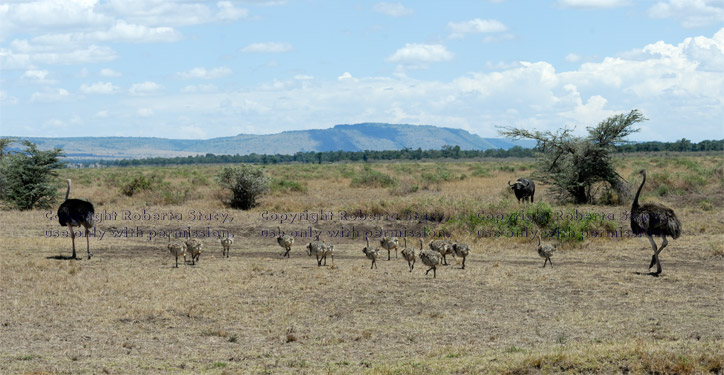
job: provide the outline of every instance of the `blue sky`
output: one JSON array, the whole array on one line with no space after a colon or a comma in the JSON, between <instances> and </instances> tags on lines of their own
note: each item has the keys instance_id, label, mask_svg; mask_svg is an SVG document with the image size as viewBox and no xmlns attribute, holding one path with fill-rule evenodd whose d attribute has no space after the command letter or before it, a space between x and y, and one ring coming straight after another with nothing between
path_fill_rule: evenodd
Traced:
<instances>
[{"instance_id":1,"label":"blue sky","mask_svg":"<svg viewBox=\"0 0 724 375\"><path fill-rule=\"evenodd\" d=\"M0 136L144 136L197 139L230 136L241 133L264 134L363 122L421 124L460 128L485 137L498 137L496 126L514 126L551 132L568 125L579 134L611 115L639 109L649 118L630 139L670 141L686 138L695 141L724 138L724 0L572 0L538 1L486 0L381 2L377 1L285 0L214 1L45 0L0 2Z\"/></svg>"}]
</instances>

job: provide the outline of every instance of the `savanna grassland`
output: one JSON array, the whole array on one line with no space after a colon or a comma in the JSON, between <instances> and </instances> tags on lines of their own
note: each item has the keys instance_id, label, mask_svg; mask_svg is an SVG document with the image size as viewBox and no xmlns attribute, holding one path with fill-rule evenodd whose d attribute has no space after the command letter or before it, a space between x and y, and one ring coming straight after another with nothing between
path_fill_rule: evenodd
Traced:
<instances>
[{"instance_id":1,"label":"savanna grassland","mask_svg":"<svg viewBox=\"0 0 724 375\"><path fill-rule=\"evenodd\" d=\"M573 206L554 203L539 183L534 204L517 203L506 182L533 173L533 159L472 161L268 166L271 188L251 211L232 210L222 204L226 194L213 179L223 166L156 167L60 170L58 180L73 179L71 197L91 200L99 217L90 245L95 257L86 260L86 238L76 238L79 260L69 260L72 242L54 216L56 210L0 211L0 374L350 374L534 374L538 373L723 374L724 365L724 156L660 154L617 159L617 171L637 189L640 179L636 171L645 167L649 176L641 201L662 203L674 209L683 225L683 234L660 254L664 273L654 278L647 268L652 252L648 239L627 236L630 203L601 188L596 194L601 205ZM443 233L472 246L464 271L458 258L439 268L435 280L419 260L411 273L406 262L383 250L376 270L363 255L364 236L379 237L379 230L406 231L410 248ZM224 232L235 236L230 258L222 258L218 239L201 237L204 247L199 263L175 266L161 233L189 228L197 234ZM531 240L535 226L510 214L549 212L544 240L557 245L552 267L544 267ZM334 260L321 267L304 250L310 230L336 246ZM274 238L277 226L297 237L288 260L280 258L283 251ZM301 217L289 222L293 213L332 213L331 217Z\"/></svg>"}]
</instances>

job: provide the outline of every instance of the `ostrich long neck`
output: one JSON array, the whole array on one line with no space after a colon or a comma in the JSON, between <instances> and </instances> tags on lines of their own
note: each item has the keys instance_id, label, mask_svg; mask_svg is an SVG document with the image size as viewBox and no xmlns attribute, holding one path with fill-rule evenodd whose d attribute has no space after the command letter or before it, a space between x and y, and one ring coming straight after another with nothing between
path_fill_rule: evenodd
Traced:
<instances>
[{"instance_id":1,"label":"ostrich long neck","mask_svg":"<svg viewBox=\"0 0 724 375\"><path fill-rule=\"evenodd\" d=\"M632 207L638 207L639 205L638 201L640 193L641 192L646 180L646 174L645 172L642 174L643 176L642 182L638 189L633 202Z\"/></svg>"},{"instance_id":2,"label":"ostrich long neck","mask_svg":"<svg viewBox=\"0 0 724 375\"><path fill-rule=\"evenodd\" d=\"M71 186L71 180L67 180L67 189L65 197L65 200L68 200L70 190Z\"/></svg>"}]
</instances>

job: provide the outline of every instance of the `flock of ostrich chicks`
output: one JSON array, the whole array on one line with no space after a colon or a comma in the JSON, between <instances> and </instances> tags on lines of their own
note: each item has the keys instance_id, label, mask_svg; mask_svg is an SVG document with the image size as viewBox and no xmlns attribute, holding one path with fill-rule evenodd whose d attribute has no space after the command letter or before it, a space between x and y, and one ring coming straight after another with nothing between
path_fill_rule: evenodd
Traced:
<instances>
[{"instance_id":1,"label":"flock of ostrich chicks","mask_svg":"<svg viewBox=\"0 0 724 375\"><path fill-rule=\"evenodd\" d=\"M677 239L681 234L682 226L672 209L661 205L650 203L639 205L638 199L646 179L646 172L641 169L642 181L637 191L631 207L631 227L634 234L647 236L654 250L649 268L657 265L657 271L652 275L657 276L662 272L658 254L668 245L667 236ZM407 246L407 238L404 238L404 245L401 251L403 258L408 262L410 273L414 268L414 264L418 257L427 268L426 275L432 270L435 279L438 264L448 265L446 255L462 257L462 269L465 269L465 262L471 248L468 244L445 240L434 240L430 242L428 251L423 249L423 240L419 238L419 249ZM88 201L77 199L68 199L72 181L68 178L65 200L58 209L59 224L68 227L72 241L73 250L72 259L76 259L75 238L73 227L84 227L87 241L88 259L93 255L90 250L88 234L94 223L94 206ZM183 257L185 265L187 254L191 259L191 263L195 265L199 260L203 245L199 240L190 237L180 242L173 242L168 234L168 251L175 257L177 269L179 257ZM380 237L379 247L371 247L367 237L366 245L362 250L367 259L371 260L371 269L377 268L376 262L382 249L388 250L388 261L391 260L391 250L395 250L396 259L401 241L396 237ZM307 254L316 256L318 266L326 265L327 255L334 261L334 245L319 241L311 241L306 246ZM535 189L534 183L530 180L518 179L515 185L511 185L518 201L528 199L532 202ZM538 239L537 252L544 260L543 268L549 263L553 266L551 258L556 249L554 245L542 242L539 230L534 237ZM290 257L290 251L295 237L283 233L278 226L277 243L286 250L282 257ZM219 241L223 249L222 256L228 258L233 239L229 237L220 237ZM653 236L663 237L662 245L658 247L654 241Z\"/></svg>"},{"instance_id":2,"label":"flock of ostrich chicks","mask_svg":"<svg viewBox=\"0 0 724 375\"><path fill-rule=\"evenodd\" d=\"M465 261L470 252L469 244L443 240L434 240L429 243L430 250L423 250L423 240L419 238L419 249L412 247L407 247L407 238L404 238L404 246L400 252L402 256L408 263L409 271L412 272L417 258L421 260L423 264L429 267L425 273L427 275L431 269L435 278L438 264L447 265L446 255L462 257L462 269L465 269ZM169 251L176 259L176 267L178 267L178 258L183 256L185 264L187 253L191 256L192 265L197 262L202 248L202 243L196 239L190 238L180 242L172 243L170 235L166 235L169 241L167 246ZM389 236L379 239L380 247L370 247L369 238L366 238L366 246L361 250L367 259L371 260L371 269L377 268L376 262L382 249L387 250L388 254L388 261L391 260L391 251L395 249L395 257L397 260L401 241L396 237ZM327 255L334 261L334 245L319 241L311 241L306 246L307 254L316 256L318 266L326 265ZM287 234L283 234L279 226L278 229L277 243L285 250L281 257L290 257L291 248L295 241L294 237ZM538 254L545 259L543 267L549 262L553 265L550 258L556 249L553 245L542 243L538 234ZM229 251L234 239L227 237L220 237L219 241L223 249L222 256L229 257Z\"/></svg>"}]
</instances>

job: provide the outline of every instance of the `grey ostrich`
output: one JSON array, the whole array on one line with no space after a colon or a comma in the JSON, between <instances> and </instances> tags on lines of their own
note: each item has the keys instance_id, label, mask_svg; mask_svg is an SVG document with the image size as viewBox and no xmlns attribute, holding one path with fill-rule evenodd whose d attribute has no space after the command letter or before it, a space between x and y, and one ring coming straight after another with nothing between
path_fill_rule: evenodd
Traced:
<instances>
[{"instance_id":1,"label":"grey ostrich","mask_svg":"<svg viewBox=\"0 0 724 375\"><path fill-rule=\"evenodd\" d=\"M470 252L470 248L468 244L464 243L459 243L456 241L452 244L452 248L455 255L459 257L462 257L462 269L465 269L465 264L466 258L469 254Z\"/></svg>"},{"instance_id":2,"label":"grey ostrich","mask_svg":"<svg viewBox=\"0 0 724 375\"><path fill-rule=\"evenodd\" d=\"M72 259L80 259L76 257L75 238L73 227L78 227L83 226L85 229L85 234L87 241L88 260L92 258L92 254L89 247L89 231L94 225L94 206L88 201L77 199L68 199L71 186L71 180L67 178L67 189L64 202L60 206L57 213L59 220L60 226L67 226L72 240L72 249L73 247Z\"/></svg>"},{"instance_id":3,"label":"grey ostrich","mask_svg":"<svg viewBox=\"0 0 724 375\"><path fill-rule=\"evenodd\" d=\"M539 256L545 259L543 267L544 269L546 265L549 261L552 268L553 266L551 258L556 249L555 246L548 243L541 243L540 229L536 235L538 238L537 253L538 251Z\"/></svg>"},{"instance_id":4,"label":"grey ostrich","mask_svg":"<svg viewBox=\"0 0 724 375\"><path fill-rule=\"evenodd\" d=\"M425 273L426 276L430 270L433 270L433 278L436 278L436 267L440 264L440 260L441 256L439 252L432 250L425 250L420 252L419 257L422 262L427 266L430 267Z\"/></svg>"},{"instance_id":5,"label":"grey ostrich","mask_svg":"<svg viewBox=\"0 0 724 375\"><path fill-rule=\"evenodd\" d=\"M366 257L372 261L371 268L371 269L376 268L377 268L376 261L379 255L379 249L373 249L370 247L368 238L366 238L366 240L367 246L363 248L362 252L364 253Z\"/></svg>"},{"instance_id":6,"label":"grey ostrich","mask_svg":"<svg viewBox=\"0 0 724 375\"><path fill-rule=\"evenodd\" d=\"M278 228L278 232L277 241L280 246L285 249L285 253L281 256L290 258L290 254L291 246L293 245L294 241L294 237L291 236L286 234L282 234L281 228L279 226Z\"/></svg>"},{"instance_id":7,"label":"grey ostrich","mask_svg":"<svg viewBox=\"0 0 724 375\"><path fill-rule=\"evenodd\" d=\"M383 236L380 240L380 246L381 246L388 251L388 261L391 260L391 250L395 248L396 256L396 260L398 256L397 253L398 253L399 241L397 237L390 236L388 237L384 236L384 231L380 226L380 232Z\"/></svg>"},{"instance_id":8,"label":"grey ostrich","mask_svg":"<svg viewBox=\"0 0 724 375\"><path fill-rule=\"evenodd\" d=\"M682 226L673 210L662 205L650 203L639 205L639 196L646 181L646 174L645 170L638 171L643 177L641 184L638 189L632 204L631 211L631 226L633 234L637 235L642 234L647 236L651 244L654 251L649 268L656 264L657 270L653 275L657 276L663 271L659 259L659 254L668 245L667 236L677 239L681 234ZM661 246L658 248L652 236L661 236L663 240Z\"/></svg>"},{"instance_id":9,"label":"grey ostrich","mask_svg":"<svg viewBox=\"0 0 724 375\"><path fill-rule=\"evenodd\" d=\"M404 259L408 261L408 265L411 273L414 268L414 264L417 256L415 247L408 248L406 242L406 238L408 237L404 237L404 248L401 252L403 256ZM422 251L423 247L423 242L421 238L419 239L420 243L420 251Z\"/></svg>"}]
</instances>

